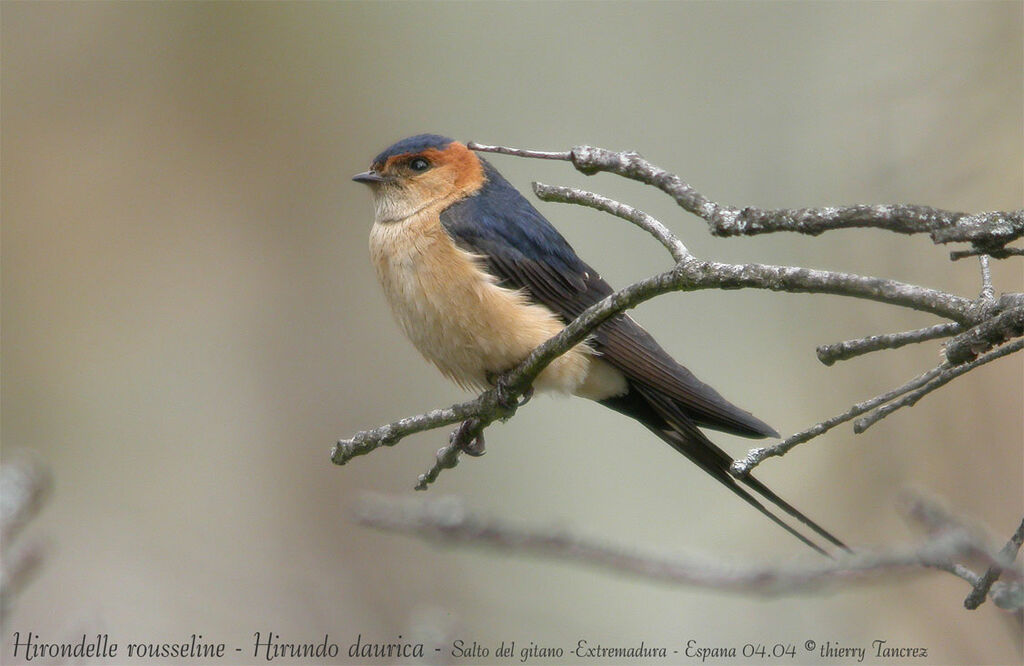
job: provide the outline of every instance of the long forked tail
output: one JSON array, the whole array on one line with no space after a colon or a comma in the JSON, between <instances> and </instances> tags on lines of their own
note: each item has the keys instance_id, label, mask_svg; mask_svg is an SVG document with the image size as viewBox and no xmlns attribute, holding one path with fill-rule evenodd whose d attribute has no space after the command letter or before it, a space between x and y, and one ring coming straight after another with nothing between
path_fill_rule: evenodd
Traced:
<instances>
[{"instance_id":1,"label":"long forked tail","mask_svg":"<svg viewBox=\"0 0 1024 666\"><path fill-rule=\"evenodd\" d=\"M728 471L732 459L723 453L724 462L718 455L692 455L693 445L676 430L650 429L663 440L685 455L735 494L806 545L823 555L830 557L829 553L774 513L739 483ZM747 476L741 480L747 486L783 511L798 520L830 543L846 551L851 551L843 542L780 497L761 482L752 476ZM709 454L717 453L722 451L701 434L705 446L701 448Z\"/></svg>"},{"instance_id":2,"label":"long forked tail","mask_svg":"<svg viewBox=\"0 0 1024 666\"><path fill-rule=\"evenodd\" d=\"M845 551L852 552L850 548L837 538L780 497L753 476L748 475L743 478L743 482L788 514L792 516L831 543Z\"/></svg>"},{"instance_id":3,"label":"long forked tail","mask_svg":"<svg viewBox=\"0 0 1024 666\"><path fill-rule=\"evenodd\" d=\"M660 393L634 385L629 395L600 402L609 407L634 418L725 486L772 521L814 550L826 556L830 556L827 551L775 514L746 489L749 488L780 509L838 548L850 552L849 548L840 540L780 497L756 478L749 475L737 481L729 471L732 460L730 456L707 438L686 415L675 402Z\"/></svg>"}]
</instances>

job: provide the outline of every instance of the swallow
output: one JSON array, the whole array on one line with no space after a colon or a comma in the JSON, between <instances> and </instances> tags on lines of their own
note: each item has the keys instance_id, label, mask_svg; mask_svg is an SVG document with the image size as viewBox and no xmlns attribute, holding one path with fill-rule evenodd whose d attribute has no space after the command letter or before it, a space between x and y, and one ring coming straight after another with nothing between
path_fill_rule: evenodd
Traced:
<instances>
[{"instance_id":1,"label":"swallow","mask_svg":"<svg viewBox=\"0 0 1024 666\"><path fill-rule=\"evenodd\" d=\"M468 390L492 387L495 377L517 365L533 350L590 307L614 292L595 270L579 258L563 235L489 163L458 141L431 133L400 140L375 157L369 170L352 177L372 189L375 212L369 243L372 262L396 321L420 353L450 379ZM733 459L700 430L706 428L752 438L779 437L773 427L731 403L670 356L651 335L629 316L619 315L598 326L591 337L551 363L536 379L532 388L584 397L633 418L782 528L815 550L828 555L820 546L768 509L751 490L835 546L847 550L843 543L750 475L737 480L728 470Z\"/></svg>"}]
</instances>

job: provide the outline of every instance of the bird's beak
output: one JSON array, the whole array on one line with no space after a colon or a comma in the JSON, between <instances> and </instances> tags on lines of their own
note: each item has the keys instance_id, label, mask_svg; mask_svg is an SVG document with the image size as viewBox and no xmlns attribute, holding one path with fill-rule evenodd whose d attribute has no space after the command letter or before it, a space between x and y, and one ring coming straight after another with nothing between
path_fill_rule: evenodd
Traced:
<instances>
[{"instance_id":1,"label":"bird's beak","mask_svg":"<svg viewBox=\"0 0 1024 666\"><path fill-rule=\"evenodd\" d=\"M385 178L375 171L370 170L356 174L352 178L353 181L368 184L384 182Z\"/></svg>"}]
</instances>

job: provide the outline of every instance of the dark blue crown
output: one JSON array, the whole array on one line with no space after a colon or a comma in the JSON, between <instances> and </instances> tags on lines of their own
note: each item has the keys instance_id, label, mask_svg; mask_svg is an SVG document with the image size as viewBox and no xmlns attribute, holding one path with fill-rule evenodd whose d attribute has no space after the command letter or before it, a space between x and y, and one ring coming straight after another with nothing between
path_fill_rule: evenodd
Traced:
<instances>
[{"instance_id":1,"label":"dark blue crown","mask_svg":"<svg viewBox=\"0 0 1024 666\"><path fill-rule=\"evenodd\" d=\"M427 149L435 149L442 150L452 143L453 139L438 135L432 134L421 134L400 140L383 151L374 160L374 164L385 162L387 159L396 155L420 152Z\"/></svg>"}]
</instances>

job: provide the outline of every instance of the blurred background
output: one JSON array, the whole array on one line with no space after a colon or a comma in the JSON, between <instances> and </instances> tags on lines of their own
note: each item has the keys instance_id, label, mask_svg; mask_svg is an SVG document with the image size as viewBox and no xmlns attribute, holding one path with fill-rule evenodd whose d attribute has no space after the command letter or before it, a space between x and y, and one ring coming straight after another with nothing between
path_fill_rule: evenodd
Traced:
<instances>
[{"instance_id":1,"label":"blurred background","mask_svg":"<svg viewBox=\"0 0 1024 666\"><path fill-rule=\"evenodd\" d=\"M370 193L348 179L389 143L414 133L435 132L469 140L556 151L583 143L638 151L724 204L770 207L907 202L968 211L1019 208L1024 197L1021 2L929 3L2 3L2 11L2 439L4 459L27 448L51 466L56 489L31 533L51 544L47 561L5 627L59 641L105 631L118 641L187 641L192 633L245 649L224 661L250 662L253 632L274 632L287 642L424 640L448 636L492 647L502 640L573 649L579 639L611 646L825 642L867 647L874 640L929 649L928 663L1005 664L1021 660L1012 622L990 602L974 613L961 608L968 586L948 574L926 573L804 596L764 599L670 587L562 564L431 545L358 527L350 519L353 502L367 490L409 497L448 431L421 434L339 468L329 462L330 447L340 436L467 398L420 358L392 321L367 256ZM488 433L488 454L445 473L429 494L462 496L487 515L573 530L640 549L746 563L817 559L637 425L584 401L542 398ZM857 437L846 426L760 468L761 479L855 547L888 547L920 538L896 510L902 489L922 489L1006 539L1022 513L1022 364L1019 356L971 373ZM815 345L936 323L933 317L866 301L732 290L668 295L633 312L677 358L729 398L789 434L897 385L939 363L937 342L824 367L815 359ZM672 226L699 257L852 271L922 284L973 297L980 289L978 261L953 262L927 239L869 230L723 240L654 191L604 174L589 179L564 164L494 156L491 161L524 191L532 180L586 187L644 208ZM563 205L537 204L585 258L618 286L666 268L669 257L652 239L619 220ZM996 290L1021 290L1020 260L996 263ZM737 457L757 442L716 434L715 439Z\"/></svg>"}]
</instances>

